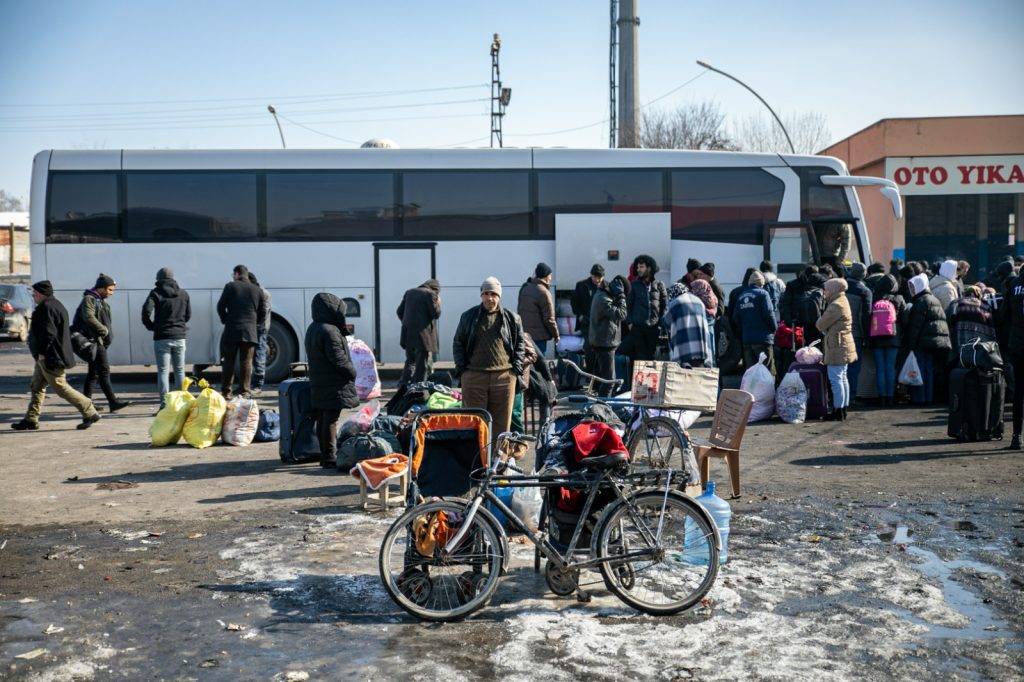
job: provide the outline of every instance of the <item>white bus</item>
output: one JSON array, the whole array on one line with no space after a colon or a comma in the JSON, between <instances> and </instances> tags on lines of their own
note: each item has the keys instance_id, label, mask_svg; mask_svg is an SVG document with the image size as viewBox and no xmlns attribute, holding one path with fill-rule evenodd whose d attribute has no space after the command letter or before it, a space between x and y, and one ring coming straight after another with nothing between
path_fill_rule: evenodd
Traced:
<instances>
[{"instance_id":1,"label":"white bus","mask_svg":"<svg viewBox=\"0 0 1024 682\"><path fill-rule=\"evenodd\" d=\"M717 277L726 289L739 283L745 269L769 257L783 274L818 258L815 233L832 222L850 225L853 237L848 259L870 261L870 247L854 185L878 185L900 207L894 184L879 178L851 178L840 161L830 157L656 150L489 149L474 150L349 149L345 150L149 151L44 151L35 156L31 192L31 252L33 280L50 279L58 296L70 310L101 271L115 278L119 290L112 300L115 340L109 356L113 365L153 363L152 337L141 324L141 308L159 268L169 265L192 299L187 361L200 365L217 364L221 328L214 306L236 263L247 265L274 297L267 376L272 382L286 376L289 362L301 360L311 298L325 290L346 299L355 336L368 342L381 362L401 362L396 309L405 290L433 276L442 282L441 359L451 359L451 342L460 313L478 302L479 284L492 274L504 284L504 305L515 308L519 287L542 260L554 268L556 290L566 297L595 262L604 264L608 276L626 274L633 257L646 252L659 262L663 281L679 279L689 257L717 263Z\"/></svg>"}]
</instances>

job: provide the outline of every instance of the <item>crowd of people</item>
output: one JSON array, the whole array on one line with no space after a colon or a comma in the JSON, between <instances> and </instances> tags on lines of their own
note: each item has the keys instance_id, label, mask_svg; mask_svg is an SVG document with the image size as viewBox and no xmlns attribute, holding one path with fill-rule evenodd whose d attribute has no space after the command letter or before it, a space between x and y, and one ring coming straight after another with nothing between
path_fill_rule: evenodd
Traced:
<instances>
[{"instance_id":1,"label":"crowd of people","mask_svg":"<svg viewBox=\"0 0 1024 682\"><path fill-rule=\"evenodd\" d=\"M896 372L912 351L919 365L923 385L911 387L904 399L918 406L947 401L949 375L961 346L976 339L995 342L1008 362L1005 371L1013 402L1011 449L1021 448L1024 366L1024 258L1003 260L981 283L965 283L971 265L964 261L850 264L834 259L820 266L808 265L790 282L781 281L769 260L747 270L741 285L726 295L715 276L715 264L688 259L686 273L670 286L658 278L659 266L650 255L637 256L627 274L608 279L599 263L575 286L570 303L583 339L583 364L589 372L615 381L619 359L654 360L665 337L669 360L695 367L716 367L733 374L762 361L779 383L801 346L820 344L833 398L830 419L843 420L857 395L864 354L873 355L879 404L888 407L902 401ZM492 276L480 285L480 304L462 312L452 344L456 378L460 380L464 406L489 410L497 433L521 418L524 392L539 399L543 419L556 392L545 358L549 342L559 343L550 265L539 263L519 291L515 312L502 305L503 286ZM78 409L85 429L100 418L91 397L94 384L99 384L113 413L129 405L113 393L106 351L113 342L109 297L116 291L115 279L102 273L84 294L72 321L47 280L32 285L37 310L32 319L29 347L35 361L29 409L13 429L36 430L47 386ZM225 397L258 395L264 379L271 296L244 265L237 265L216 306L222 324L222 392ZM344 302L323 292L312 300L312 323L304 337L315 410L319 411L324 464L330 463L340 410L356 406L352 384L357 376L348 352ZM169 388L169 373L178 386L184 377L185 342L191 311L189 296L166 267L160 269L142 310L142 322L153 334L161 405ZM428 379L440 346L437 323L441 314L440 281L430 279L405 293L396 313L402 324L400 341L406 355L399 386ZM82 392L69 386L64 373L76 364L72 341L80 340L92 349Z\"/></svg>"}]
</instances>

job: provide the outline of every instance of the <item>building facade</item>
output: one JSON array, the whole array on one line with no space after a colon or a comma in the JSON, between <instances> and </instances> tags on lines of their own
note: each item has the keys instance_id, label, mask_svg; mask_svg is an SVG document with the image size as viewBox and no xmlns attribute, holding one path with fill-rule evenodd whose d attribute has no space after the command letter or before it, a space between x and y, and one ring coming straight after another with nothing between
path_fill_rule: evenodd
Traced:
<instances>
[{"instance_id":1,"label":"building facade","mask_svg":"<svg viewBox=\"0 0 1024 682\"><path fill-rule=\"evenodd\" d=\"M858 190L868 227L873 257L884 262L896 258L933 262L949 258L968 261L972 266L967 281L983 278L1006 256L1024 255L1024 115L884 119L824 150L823 154L843 159L853 175L868 175L888 178L899 185L904 201L904 219L896 221L886 200L873 190Z\"/></svg>"}]
</instances>

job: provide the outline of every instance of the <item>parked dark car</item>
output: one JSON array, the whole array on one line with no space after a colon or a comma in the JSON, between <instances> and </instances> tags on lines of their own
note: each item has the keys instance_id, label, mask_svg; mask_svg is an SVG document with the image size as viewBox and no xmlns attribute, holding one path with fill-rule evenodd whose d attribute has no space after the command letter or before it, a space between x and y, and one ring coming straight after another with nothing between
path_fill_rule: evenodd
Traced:
<instances>
[{"instance_id":1,"label":"parked dark car","mask_svg":"<svg viewBox=\"0 0 1024 682\"><path fill-rule=\"evenodd\" d=\"M0 333L19 340L23 342L27 340L30 321L34 305L30 288L20 284L0 284L0 315L4 319L0 323Z\"/></svg>"}]
</instances>

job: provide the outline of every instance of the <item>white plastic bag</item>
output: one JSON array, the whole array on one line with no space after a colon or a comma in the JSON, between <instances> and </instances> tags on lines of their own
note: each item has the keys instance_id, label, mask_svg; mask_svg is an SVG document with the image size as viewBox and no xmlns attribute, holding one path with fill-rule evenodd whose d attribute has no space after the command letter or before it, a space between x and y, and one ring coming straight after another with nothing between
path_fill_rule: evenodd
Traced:
<instances>
[{"instance_id":1,"label":"white plastic bag","mask_svg":"<svg viewBox=\"0 0 1024 682\"><path fill-rule=\"evenodd\" d=\"M924 382L915 353L911 350L899 374L897 381L899 383L911 386L923 386Z\"/></svg>"},{"instance_id":2,"label":"white plastic bag","mask_svg":"<svg viewBox=\"0 0 1024 682\"><path fill-rule=\"evenodd\" d=\"M801 364L820 364L823 358L823 354L821 350L815 347L821 342L817 340L806 346L796 351L795 361Z\"/></svg>"},{"instance_id":3,"label":"white plastic bag","mask_svg":"<svg viewBox=\"0 0 1024 682\"><path fill-rule=\"evenodd\" d=\"M222 440L227 443L238 446L248 446L253 442L259 423L259 410L256 400L236 397L227 402L221 434Z\"/></svg>"},{"instance_id":4,"label":"white plastic bag","mask_svg":"<svg viewBox=\"0 0 1024 682\"><path fill-rule=\"evenodd\" d=\"M359 400L368 400L379 397L381 393L381 384L376 367L376 361L372 351L366 343L357 339L349 339L349 352L357 374L355 385Z\"/></svg>"},{"instance_id":5,"label":"white plastic bag","mask_svg":"<svg viewBox=\"0 0 1024 682\"><path fill-rule=\"evenodd\" d=\"M541 488L535 487L518 486L513 488L511 500L507 504L510 510L528 527L532 530L536 530L539 524L539 520L542 504L542 497Z\"/></svg>"},{"instance_id":6,"label":"white plastic bag","mask_svg":"<svg viewBox=\"0 0 1024 682\"><path fill-rule=\"evenodd\" d=\"M806 410L808 398L808 391L799 374L795 371L786 374L776 392L775 401L777 414L784 422L796 424L803 423L806 419Z\"/></svg>"},{"instance_id":7,"label":"white plastic bag","mask_svg":"<svg viewBox=\"0 0 1024 682\"><path fill-rule=\"evenodd\" d=\"M774 379L767 367L763 364L767 357L765 353L760 353L758 364L747 369L742 377L740 389L752 393L755 401L752 407L748 421L749 423L771 418L775 411L775 390Z\"/></svg>"},{"instance_id":8,"label":"white plastic bag","mask_svg":"<svg viewBox=\"0 0 1024 682\"><path fill-rule=\"evenodd\" d=\"M339 429L339 433L366 433L370 431L374 420L379 416L381 409L380 404L378 400L373 400L361 406L359 410L345 421Z\"/></svg>"}]
</instances>

